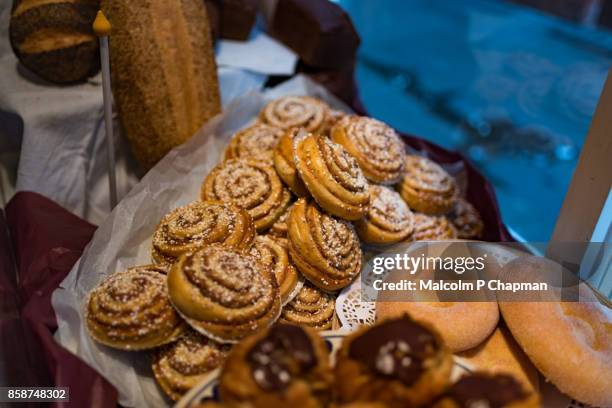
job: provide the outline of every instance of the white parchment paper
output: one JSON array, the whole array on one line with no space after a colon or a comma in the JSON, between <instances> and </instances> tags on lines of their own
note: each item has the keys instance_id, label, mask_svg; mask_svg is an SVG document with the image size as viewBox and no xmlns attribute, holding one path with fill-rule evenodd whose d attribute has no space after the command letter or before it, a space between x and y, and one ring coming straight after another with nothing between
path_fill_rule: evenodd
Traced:
<instances>
[{"instance_id":1,"label":"white parchment paper","mask_svg":"<svg viewBox=\"0 0 612 408\"><path fill-rule=\"evenodd\" d=\"M337 109L349 111L347 107L321 87L300 75L264 93L253 92L238 98L228 105L222 113L211 120L190 140L173 150L152 169L125 197L99 227L80 259L53 295L52 300L58 323L56 338L62 345L85 361L98 371L116 387L120 395L120 404L130 407L149 407L166 406L170 404L156 384L152 376L149 354L144 352L128 352L115 350L92 341L86 332L82 317L82 306L87 293L106 275L136 265L150 263L151 236L159 221L164 215L173 209L198 199L201 182L211 169L218 163L232 134L254 120L265 103L271 99L286 95L306 95L317 96Z\"/></svg>"}]
</instances>

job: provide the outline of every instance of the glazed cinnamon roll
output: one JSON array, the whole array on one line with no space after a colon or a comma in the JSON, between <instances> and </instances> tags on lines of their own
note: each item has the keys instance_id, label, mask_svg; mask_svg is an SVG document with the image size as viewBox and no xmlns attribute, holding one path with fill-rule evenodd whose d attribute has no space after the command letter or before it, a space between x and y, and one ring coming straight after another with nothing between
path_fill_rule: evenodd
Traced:
<instances>
[{"instance_id":1,"label":"glazed cinnamon roll","mask_svg":"<svg viewBox=\"0 0 612 408\"><path fill-rule=\"evenodd\" d=\"M290 204L291 196L289 191L285 188L271 164L253 159L231 159L216 166L202 183L201 194L203 200L216 200L228 203L232 203L246 210L252 218L257 232L267 229L277 220Z\"/></svg>"},{"instance_id":2,"label":"glazed cinnamon roll","mask_svg":"<svg viewBox=\"0 0 612 408\"><path fill-rule=\"evenodd\" d=\"M367 216L359 220L355 221L355 225L357 233L362 240L367 243L380 244L389 244L399 242L407 238L412 234L414 227L413 214L401 197L397 192L387 187L378 185L370 185L371 204Z\"/></svg>"},{"instance_id":3,"label":"glazed cinnamon roll","mask_svg":"<svg viewBox=\"0 0 612 408\"><path fill-rule=\"evenodd\" d=\"M464 239L476 239L481 237L484 226L480 213L469 202L462 198L458 198L452 211L447 216L454 226L456 228L458 237Z\"/></svg>"},{"instance_id":4,"label":"glazed cinnamon roll","mask_svg":"<svg viewBox=\"0 0 612 408\"><path fill-rule=\"evenodd\" d=\"M357 161L367 179L375 183L386 184L395 184L400 180L403 174L406 156L405 147L399 136L393 129L382 122L372 118L352 115L345 117L332 128L331 135L332 139L343 146Z\"/></svg>"},{"instance_id":5,"label":"glazed cinnamon roll","mask_svg":"<svg viewBox=\"0 0 612 408\"><path fill-rule=\"evenodd\" d=\"M319 131L324 127L327 117L327 113L329 109L328 105L321 101L312 97L306 96L290 96L277 99L267 104L259 115L261 121L275 127L283 129L289 129L295 127L302 127L311 132L315 132Z\"/></svg>"},{"instance_id":6,"label":"glazed cinnamon roll","mask_svg":"<svg viewBox=\"0 0 612 408\"><path fill-rule=\"evenodd\" d=\"M311 284L305 284L294 299L285 306L281 314L280 320L302 326L308 326L318 330L331 330L335 311L335 296L322 291Z\"/></svg>"},{"instance_id":7,"label":"glazed cinnamon roll","mask_svg":"<svg viewBox=\"0 0 612 408\"><path fill-rule=\"evenodd\" d=\"M413 241L427 241L446 240L457 239L457 233L455 229L448 219L444 216L431 216L420 213L414 213L414 231L411 237Z\"/></svg>"},{"instance_id":8,"label":"glazed cinnamon roll","mask_svg":"<svg viewBox=\"0 0 612 408\"><path fill-rule=\"evenodd\" d=\"M153 357L152 368L155 379L162 389L172 400L177 401L192 388L205 378L208 373L216 368L221 366L229 351L230 347L213 341L190 329L177 341L158 350Z\"/></svg>"},{"instance_id":9,"label":"glazed cinnamon roll","mask_svg":"<svg viewBox=\"0 0 612 408\"><path fill-rule=\"evenodd\" d=\"M295 297L303 284L303 280L291 262L287 251L281 244L266 236L258 236L250 250L250 254L266 266L271 269L279 286L281 301L283 305L290 301Z\"/></svg>"},{"instance_id":10,"label":"glazed cinnamon roll","mask_svg":"<svg viewBox=\"0 0 612 408\"><path fill-rule=\"evenodd\" d=\"M294 194L300 197L304 197L309 194L297 171L294 160L293 143L298 134L305 132L302 128L292 128L287 130L280 140L273 154L273 158L274 166L279 176Z\"/></svg>"},{"instance_id":11,"label":"glazed cinnamon roll","mask_svg":"<svg viewBox=\"0 0 612 408\"><path fill-rule=\"evenodd\" d=\"M336 291L350 284L360 272L362 257L362 253L358 237L350 223L322 212L314 202L308 202L304 199L300 199L296 203L289 216L288 224L289 250L292 259L300 272L314 285L326 291Z\"/></svg>"},{"instance_id":12,"label":"glazed cinnamon roll","mask_svg":"<svg viewBox=\"0 0 612 408\"><path fill-rule=\"evenodd\" d=\"M273 152L284 133L284 130L262 123L256 123L236 133L231 140L225 152L225 159L252 157L258 159L272 161Z\"/></svg>"},{"instance_id":13,"label":"glazed cinnamon roll","mask_svg":"<svg viewBox=\"0 0 612 408\"><path fill-rule=\"evenodd\" d=\"M448 213L454 206L457 196L458 189L454 178L435 162L423 157L412 155L407 155L404 176L398 188L400 194L412 210L421 212L430 215L439 215Z\"/></svg>"},{"instance_id":14,"label":"glazed cinnamon roll","mask_svg":"<svg viewBox=\"0 0 612 408\"><path fill-rule=\"evenodd\" d=\"M213 201L197 201L176 209L164 216L153 235L152 244L152 257L154 262L169 268L181 254L193 251L205 245L213 243L221 243L230 247L245 248L251 245L255 237L255 228L251 218L245 210L229 203L225 204Z\"/></svg>"},{"instance_id":15,"label":"glazed cinnamon roll","mask_svg":"<svg viewBox=\"0 0 612 408\"><path fill-rule=\"evenodd\" d=\"M272 271L256 259L242 251L223 247L219 245L211 245L183 256L175 263L168 275L168 290L172 303L190 326L202 334L214 340L225 343L234 343L252 331L269 326L280 316L280 298L278 285Z\"/></svg>"},{"instance_id":16,"label":"glazed cinnamon roll","mask_svg":"<svg viewBox=\"0 0 612 408\"><path fill-rule=\"evenodd\" d=\"M310 134L301 134L294 142L295 164L302 180L313 197L322 208L334 215L347 220L356 220L362 217L367 213L370 201L369 186L356 160L340 145L323 136Z\"/></svg>"},{"instance_id":17,"label":"glazed cinnamon roll","mask_svg":"<svg viewBox=\"0 0 612 408\"><path fill-rule=\"evenodd\" d=\"M153 348L174 341L183 333L185 326L183 321L173 308L168 297L165 270L152 264L130 268L126 271L115 273L108 276L95 288L91 291L86 302L85 311L85 320L88 331L94 340L100 343L114 348L126 350L141 350Z\"/></svg>"}]
</instances>

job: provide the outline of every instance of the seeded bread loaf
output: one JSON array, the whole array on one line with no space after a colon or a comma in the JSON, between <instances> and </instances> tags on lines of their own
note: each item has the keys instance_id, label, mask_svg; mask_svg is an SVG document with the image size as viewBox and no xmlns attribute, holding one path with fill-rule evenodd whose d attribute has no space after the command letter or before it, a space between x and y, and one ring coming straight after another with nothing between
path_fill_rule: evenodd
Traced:
<instances>
[{"instance_id":1,"label":"seeded bread loaf","mask_svg":"<svg viewBox=\"0 0 612 408\"><path fill-rule=\"evenodd\" d=\"M220 111L220 96L210 30L204 2L200 0L141 0L137 1L115 0L102 0L102 8L112 25L112 33L110 39L110 50L113 93L122 125L136 158L144 169L148 170L172 148L186 141L209 119Z\"/></svg>"},{"instance_id":2,"label":"seeded bread loaf","mask_svg":"<svg viewBox=\"0 0 612 408\"><path fill-rule=\"evenodd\" d=\"M98 49L98 41L92 30L92 24L99 6L98 0L14 0L10 22L9 36L15 55L25 67L45 80L56 83L69 83L81 81L95 74L99 69L100 63Z\"/></svg>"}]
</instances>

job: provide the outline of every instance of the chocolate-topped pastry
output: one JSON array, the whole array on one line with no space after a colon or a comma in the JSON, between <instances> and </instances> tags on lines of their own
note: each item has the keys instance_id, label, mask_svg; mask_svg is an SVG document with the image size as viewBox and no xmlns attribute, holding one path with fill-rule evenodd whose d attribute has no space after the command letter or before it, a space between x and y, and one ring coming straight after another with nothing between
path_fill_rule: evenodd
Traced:
<instances>
[{"instance_id":1,"label":"chocolate-topped pastry","mask_svg":"<svg viewBox=\"0 0 612 408\"><path fill-rule=\"evenodd\" d=\"M433 406L436 408L482 408L530 408L539 406L539 399L537 394L525 390L519 382L511 376L503 374L492 375L485 373L475 373L463 377L448 389Z\"/></svg>"},{"instance_id":2,"label":"chocolate-topped pastry","mask_svg":"<svg viewBox=\"0 0 612 408\"><path fill-rule=\"evenodd\" d=\"M430 401L448 385L452 366L452 358L437 332L425 324L415 321L406 314L398 318L385 320L371 327L365 327L347 337L338 353L335 371L338 395L340 402L367 401L379 401L390 407L402 407L419 406Z\"/></svg>"},{"instance_id":3,"label":"chocolate-topped pastry","mask_svg":"<svg viewBox=\"0 0 612 408\"><path fill-rule=\"evenodd\" d=\"M233 348L221 373L219 382L221 401L238 405L248 401L250 407L283 407L326 407L330 399L330 391L333 380L328 351L322 339L311 328L282 323L278 323L269 329L260 331L245 339Z\"/></svg>"}]
</instances>

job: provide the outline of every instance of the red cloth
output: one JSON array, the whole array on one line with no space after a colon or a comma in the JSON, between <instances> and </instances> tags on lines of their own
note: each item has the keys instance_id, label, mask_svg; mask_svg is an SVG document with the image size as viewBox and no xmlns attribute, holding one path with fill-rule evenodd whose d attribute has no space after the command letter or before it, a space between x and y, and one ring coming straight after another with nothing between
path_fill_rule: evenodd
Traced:
<instances>
[{"instance_id":1,"label":"red cloth","mask_svg":"<svg viewBox=\"0 0 612 408\"><path fill-rule=\"evenodd\" d=\"M95 407L116 407L118 395L113 386L87 364L55 342L52 333L58 328L50 300L53 292L68 273L93 235L96 227L75 216L45 197L35 193L21 192L12 199L6 209L6 222L11 239L19 285L11 285L15 280L15 270L5 266L12 264L11 251L7 250L7 243L0 238L0 282L2 294L10 294L18 306L11 317L2 318L0 336L2 349L1 353L9 368L8 378L11 386L61 386L70 388L70 403L57 403L56 406ZM6 233L7 228L1 225L0 235ZM7 301L2 300L3 310Z\"/></svg>"}]
</instances>

